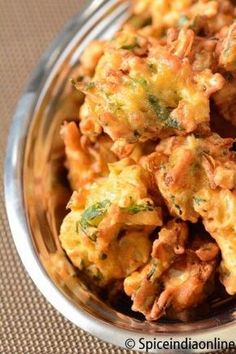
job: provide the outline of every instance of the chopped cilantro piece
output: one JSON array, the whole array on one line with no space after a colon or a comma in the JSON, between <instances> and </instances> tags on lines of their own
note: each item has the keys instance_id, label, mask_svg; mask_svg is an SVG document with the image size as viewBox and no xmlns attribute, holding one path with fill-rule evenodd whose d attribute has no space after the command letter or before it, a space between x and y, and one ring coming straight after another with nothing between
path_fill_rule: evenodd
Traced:
<instances>
[{"instance_id":1,"label":"chopped cilantro piece","mask_svg":"<svg viewBox=\"0 0 236 354\"><path fill-rule=\"evenodd\" d=\"M189 20L189 18L185 15L181 15L178 22L178 25L181 27L187 24Z\"/></svg>"},{"instance_id":2,"label":"chopped cilantro piece","mask_svg":"<svg viewBox=\"0 0 236 354\"><path fill-rule=\"evenodd\" d=\"M179 129L180 131L181 127L178 121L174 118L169 117L166 121L165 124L165 126L170 127L168 128Z\"/></svg>"},{"instance_id":3,"label":"chopped cilantro piece","mask_svg":"<svg viewBox=\"0 0 236 354\"><path fill-rule=\"evenodd\" d=\"M136 214L143 211L152 211L154 210L154 206L153 205L149 203L143 204L139 204L133 203L135 204L131 204L129 207L123 208L124 211L129 213L130 214Z\"/></svg>"},{"instance_id":4,"label":"chopped cilantro piece","mask_svg":"<svg viewBox=\"0 0 236 354\"><path fill-rule=\"evenodd\" d=\"M193 197L193 199L194 203L198 205L198 206L202 204L201 203L207 202L206 201L206 200L202 198L198 197Z\"/></svg>"},{"instance_id":5,"label":"chopped cilantro piece","mask_svg":"<svg viewBox=\"0 0 236 354\"><path fill-rule=\"evenodd\" d=\"M128 45L124 45L120 48L122 49L129 50L131 50L137 47L137 44L132 44Z\"/></svg>"},{"instance_id":6,"label":"chopped cilantro piece","mask_svg":"<svg viewBox=\"0 0 236 354\"><path fill-rule=\"evenodd\" d=\"M95 204L87 208L83 213L79 222L80 226L84 232L89 226L96 227L97 227L100 222L101 222L107 211L107 209L110 205L112 203L108 200L103 200L105 201L95 203Z\"/></svg>"},{"instance_id":7,"label":"chopped cilantro piece","mask_svg":"<svg viewBox=\"0 0 236 354\"><path fill-rule=\"evenodd\" d=\"M149 103L151 104L152 108L157 116L160 120L165 121L169 118L171 110L167 108L163 105L162 105L157 97L153 95L149 95L148 98Z\"/></svg>"},{"instance_id":8,"label":"chopped cilantro piece","mask_svg":"<svg viewBox=\"0 0 236 354\"><path fill-rule=\"evenodd\" d=\"M139 29L152 24L152 20L151 17L145 18L143 18L137 15L135 15L131 16L128 20L128 23L132 25L135 29Z\"/></svg>"},{"instance_id":9,"label":"chopped cilantro piece","mask_svg":"<svg viewBox=\"0 0 236 354\"><path fill-rule=\"evenodd\" d=\"M140 48L140 45L138 43L137 38L135 38L133 43L127 44L122 45L121 48L121 49L130 50L137 48Z\"/></svg>"},{"instance_id":10,"label":"chopped cilantro piece","mask_svg":"<svg viewBox=\"0 0 236 354\"><path fill-rule=\"evenodd\" d=\"M141 77L138 79L137 78L137 82L139 82L142 86L146 87L147 85L147 80L145 78Z\"/></svg>"},{"instance_id":11,"label":"chopped cilantro piece","mask_svg":"<svg viewBox=\"0 0 236 354\"><path fill-rule=\"evenodd\" d=\"M87 83L85 86L85 90L89 90L95 88L95 86L96 86L94 82L90 81L92 82Z\"/></svg>"},{"instance_id":12,"label":"chopped cilantro piece","mask_svg":"<svg viewBox=\"0 0 236 354\"><path fill-rule=\"evenodd\" d=\"M129 77L132 81L132 83L141 85L142 86L146 89L148 84L147 80L143 77L138 78L134 78L130 76Z\"/></svg>"}]
</instances>

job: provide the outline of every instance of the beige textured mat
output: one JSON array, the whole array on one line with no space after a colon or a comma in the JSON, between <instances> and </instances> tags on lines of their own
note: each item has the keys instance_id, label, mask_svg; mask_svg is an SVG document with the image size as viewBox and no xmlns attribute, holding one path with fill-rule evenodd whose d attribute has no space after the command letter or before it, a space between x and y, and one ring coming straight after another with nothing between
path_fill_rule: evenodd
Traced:
<instances>
[{"instance_id":1,"label":"beige textured mat","mask_svg":"<svg viewBox=\"0 0 236 354\"><path fill-rule=\"evenodd\" d=\"M1 180L0 193L0 304L0 354L57 354L117 354L134 353L105 343L87 334L70 323L57 312L41 295L25 272L15 249L11 236L4 207L3 185ZM79 10L80 0L0 0L0 125L0 171L2 176L6 140L11 117L20 94L39 58L51 40L69 18Z\"/></svg>"}]
</instances>

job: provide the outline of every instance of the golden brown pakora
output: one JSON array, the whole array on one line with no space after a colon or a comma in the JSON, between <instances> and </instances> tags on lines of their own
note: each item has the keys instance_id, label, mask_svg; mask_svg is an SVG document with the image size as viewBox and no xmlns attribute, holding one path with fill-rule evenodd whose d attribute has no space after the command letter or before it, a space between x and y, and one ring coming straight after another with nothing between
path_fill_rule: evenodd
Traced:
<instances>
[{"instance_id":1,"label":"golden brown pakora","mask_svg":"<svg viewBox=\"0 0 236 354\"><path fill-rule=\"evenodd\" d=\"M158 238L154 241L152 250L151 259L148 265L128 276L124 282L124 288L127 295L131 296L133 302L132 309L143 313L148 320L156 320L168 312L174 311L177 317L181 318L181 314L188 309L198 306L209 294L214 288L212 284L217 263L218 249L217 245L212 241L202 239L196 236L189 247L188 242L189 234L187 224L183 222L178 222L172 219L167 225L163 227L159 233Z\"/></svg>"},{"instance_id":2,"label":"golden brown pakora","mask_svg":"<svg viewBox=\"0 0 236 354\"><path fill-rule=\"evenodd\" d=\"M149 195L145 183L145 172L140 166L135 164L132 160L126 159L109 165L110 172L108 176L98 179L93 184L88 184L83 188L73 194L68 206L71 210L62 223L60 238L62 246L72 261L78 268L83 269L90 276L96 276L99 272L98 283L104 285L110 281L124 277L148 261L151 246L151 242L149 238L150 233L158 226L162 225L161 207L155 206Z\"/></svg>"},{"instance_id":3,"label":"golden brown pakora","mask_svg":"<svg viewBox=\"0 0 236 354\"><path fill-rule=\"evenodd\" d=\"M228 0L133 0L131 17L111 40L95 40L86 49L81 57L79 65L74 67L72 85L66 84L66 103L57 114L61 121L66 120L60 131L65 145L65 165L68 170L68 178L73 193L68 205L69 212L62 223L60 233L61 245L71 262L96 288L105 292L110 303L115 303L114 298L124 297L124 293L132 300L132 310L143 314L147 320L154 321L164 317L186 321L217 292L215 282L220 280L228 294L236 295L236 161L235 146L231 127L236 124L236 13L235 6Z\"/></svg>"},{"instance_id":4,"label":"golden brown pakora","mask_svg":"<svg viewBox=\"0 0 236 354\"><path fill-rule=\"evenodd\" d=\"M173 0L133 0L133 13L141 18L151 19L152 27L159 29L159 33L162 34L164 30L174 27L192 27L196 33L200 32L204 30L204 34L215 34L225 26L230 25L236 16L235 8L229 0L181 0L177 1Z\"/></svg>"},{"instance_id":5,"label":"golden brown pakora","mask_svg":"<svg viewBox=\"0 0 236 354\"><path fill-rule=\"evenodd\" d=\"M103 132L109 135L114 142L113 152L123 149L127 152L127 146L140 142L172 135L185 135L194 131L208 130L209 120L209 97L223 86L224 81L220 74L212 74L210 69L195 73L187 59L183 60L176 55L171 54L168 49L143 37L131 32L126 31L119 33L115 39L108 44L96 68L96 72L91 82L87 84L77 83L77 87L86 94L85 102L81 109L81 123L80 127L83 134L93 140Z\"/></svg>"},{"instance_id":6,"label":"golden brown pakora","mask_svg":"<svg viewBox=\"0 0 236 354\"><path fill-rule=\"evenodd\" d=\"M108 163L116 162L116 157L110 149L112 145L112 143L108 136L101 135L94 144L91 141L85 137L81 135L79 128L75 122L64 123L61 129L61 134L63 138L65 146L66 162L65 164L69 172L68 177L72 190L77 190L85 185L86 183L91 182L97 178L108 174Z\"/></svg>"},{"instance_id":7,"label":"golden brown pakora","mask_svg":"<svg viewBox=\"0 0 236 354\"><path fill-rule=\"evenodd\" d=\"M236 292L235 286L236 282L234 267L235 264L233 255L235 251L236 239L234 235L234 223L232 220L236 206L236 167L235 154L230 149L234 139L223 139L215 134L205 139L189 136L187 138L179 137L175 137L164 140L158 145L155 153L143 158L142 164L150 173L154 173L157 185L168 206L171 215L176 216L183 220L195 223L201 216L206 229L217 242L220 248L223 260L220 269L221 279L227 290L231 294ZM228 272L227 277L224 275Z\"/></svg>"}]
</instances>

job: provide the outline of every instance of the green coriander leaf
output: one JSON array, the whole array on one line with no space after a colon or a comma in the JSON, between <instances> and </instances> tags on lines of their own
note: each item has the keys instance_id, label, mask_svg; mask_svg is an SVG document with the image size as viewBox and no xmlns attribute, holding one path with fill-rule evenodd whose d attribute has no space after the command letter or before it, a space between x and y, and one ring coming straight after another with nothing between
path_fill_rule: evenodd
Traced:
<instances>
[{"instance_id":1,"label":"green coriander leaf","mask_svg":"<svg viewBox=\"0 0 236 354\"><path fill-rule=\"evenodd\" d=\"M181 127L179 123L175 118L170 117L166 120L165 125L165 126L171 128L181 130Z\"/></svg>"},{"instance_id":2,"label":"green coriander leaf","mask_svg":"<svg viewBox=\"0 0 236 354\"><path fill-rule=\"evenodd\" d=\"M193 199L194 203L198 205L198 206L205 202L206 202L206 200L202 198L198 197L193 197Z\"/></svg>"},{"instance_id":3,"label":"green coriander leaf","mask_svg":"<svg viewBox=\"0 0 236 354\"><path fill-rule=\"evenodd\" d=\"M165 121L169 118L171 110L167 108L163 105L162 105L157 97L153 95L149 95L148 98L148 100L153 110L157 116L159 120Z\"/></svg>"},{"instance_id":4,"label":"green coriander leaf","mask_svg":"<svg viewBox=\"0 0 236 354\"><path fill-rule=\"evenodd\" d=\"M135 204L131 204L129 207L123 208L124 211L129 213L130 214L136 214L140 212L147 211L152 211L154 210L154 206L153 205L149 203L143 204L139 204L133 203Z\"/></svg>"},{"instance_id":5,"label":"green coriander leaf","mask_svg":"<svg viewBox=\"0 0 236 354\"><path fill-rule=\"evenodd\" d=\"M107 211L107 209L110 205L112 203L108 200L103 200L105 201L95 203L95 204L87 208L83 213L79 222L82 229L82 230L86 230L87 228L91 226L93 227L97 227L104 217Z\"/></svg>"},{"instance_id":6,"label":"green coriander leaf","mask_svg":"<svg viewBox=\"0 0 236 354\"><path fill-rule=\"evenodd\" d=\"M189 22L189 18L185 15L181 15L178 22L178 26L180 26L181 27L185 25Z\"/></svg>"},{"instance_id":7,"label":"green coriander leaf","mask_svg":"<svg viewBox=\"0 0 236 354\"><path fill-rule=\"evenodd\" d=\"M138 43L137 38L135 38L133 43L127 44L122 45L121 48L121 49L130 50L137 48L140 48L140 45Z\"/></svg>"}]
</instances>

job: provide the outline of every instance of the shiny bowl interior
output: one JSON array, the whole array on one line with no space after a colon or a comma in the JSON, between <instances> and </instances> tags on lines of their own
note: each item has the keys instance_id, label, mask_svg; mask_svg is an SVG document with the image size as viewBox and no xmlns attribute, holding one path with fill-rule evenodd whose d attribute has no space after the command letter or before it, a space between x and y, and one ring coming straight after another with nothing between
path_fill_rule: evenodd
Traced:
<instances>
[{"instance_id":1,"label":"shiny bowl interior","mask_svg":"<svg viewBox=\"0 0 236 354\"><path fill-rule=\"evenodd\" d=\"M81 275L74 270L60 246L58 235L66 204L70 195L70 191L66 183L66 172L63 166L64 154L63 144L58 131L64 119L63 109L67 109L65 94L67 87L66 83L73 72L73 68L78 64L81 53L90 41L96 38L110 38L128 16L128 1L87 1L83 9L68 24L43 57L18 105L10 133L6 160L5 179L5 190L7 211L15 243L22 260L30 275L40 290L53 305L69 319L80 327L109 342L122 346L127 338L139 338L141 335L147 339L154 336L162 339L170 337L180 339L188 336L197 340L210 340L214 336L228 341L233 339L236 328L236 299L220 297L211 302L211 313L206 318L188 323L170 322L162 320L156 323L150 323L126 313L125 309L114 309L97 297ZM75 116L82 101L82 97L78 94L74 99Z\"/></svg>"}]
</instances>

